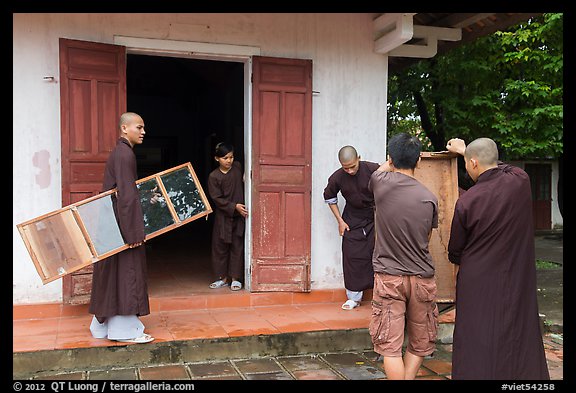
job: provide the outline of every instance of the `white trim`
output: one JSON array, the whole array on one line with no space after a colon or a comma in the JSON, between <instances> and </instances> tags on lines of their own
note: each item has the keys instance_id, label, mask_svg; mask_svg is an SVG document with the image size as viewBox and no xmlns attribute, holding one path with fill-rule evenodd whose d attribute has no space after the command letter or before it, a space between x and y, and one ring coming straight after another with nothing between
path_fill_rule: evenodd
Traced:
<instances>
[{"instance_id":1,"label":"white trim","mask_svg":"<svg viewBox=\"0 0 576 393\"><path fill-rule=\"evenodd\" d=\"M251 78L253 67L252 56L245 62L244 73L244 124L245 128L244 137L244 175L245 205L249 213L245 225L245 234L244 239L245 243L244 256L245 256L244 263L245 270L244 279L244 286L247 291L251 293L251 284L252 232L252 192L251 194L252 186L252 114L253 110L252 103L252 93L253 87Z\"/></svg>"},{"instance_id":2,"label":"white trim","mask_svg":"<svg viewBox=\"0 0 576 393\"><path fill-rule=\"evenodd\" d=\"M460 41L462 38L462 28L450 28L430 26L414 25L413 28L413 38L419 38L434 37L439 40L448 41Z\"/></svg>"},{"instance_id":3,"label":"white trim","mask_svg":"<svg viewBox=\"0 0 576 393\"><path fill-rule=\"evenodd\" d=\"M201 42L170 40L143 38L114 35L114 44L118 45L127 46L127 53L135 53L161 55L169 55L177 57L212 58L223 60L231 60L231 58L245 59L255 55L260 55L260 48L258 47L237 45L208 43Z\"/></svg>"}]
</instances>

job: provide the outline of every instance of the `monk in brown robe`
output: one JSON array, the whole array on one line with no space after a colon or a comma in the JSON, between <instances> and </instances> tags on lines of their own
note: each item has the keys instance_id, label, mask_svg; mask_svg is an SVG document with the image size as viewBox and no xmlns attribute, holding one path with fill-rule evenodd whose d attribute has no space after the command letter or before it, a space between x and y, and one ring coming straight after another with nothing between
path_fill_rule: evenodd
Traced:
<instances>
[{"instance_id":1,"label":"monk in brown robe","mask_svg":"<svg viewBox=\"0 0 576 393\"><path fill-rule=\"evenodd\" d=\"M244 203L244 193L243 174L240 163L234 161L234 146L223 142L216 145L214 157L219 166L209 174L208 183L209 194L215 206L215 217L212 236L212 261L214 274L218 277L216 281L212 282L209 287L215 289L230 285L230 289L236 291L242 288L242 278L244 274L244 242L245 220L248 216L248 212Z\"/></svg>"},{"instance_id":2,"label":"monk in brown robe","mask_svg":"<svg viewBox=\"0 0 576 393\"><path fill-rule=\"evenodd\" d=\"M337 221L342 242L343 274L347 297L347 301L341 306L345 310L350 310L360 305L364 290L373 288L374 274L372 264L372 255L374 248L374 196L368 188L368 184L371 175L380 165L376 163L362 160L353 146L344 146L339 151L338 156L341 167L330 176L323 194L325 200ZM346 202L342 215L339 212L337 195L339 191Z\"/></svg>"},{"instance_id":3,"label":"monk in brown robe","mask_svg":"<svg viewBox=\"0 0 576 393\"><path fill-rule=\"evenodd\" d=\"M123 238L129 248L93 265L92 287L89 312L94 315L90 328L94 338L104 338L125 342L144 343L152 341L153 337L144 333L144 326L138 317L150 314L147 284L147 268L144 242L145 238L143 214L138 190L135 182L137 178L137 169L136 158L133 149L134 145L142 143L145 134L144 121L137 113L127 112L120 117L120 136L106 163L103 186L103 192L117 187L117 192L112 199L114 212Z\"/></svg>"},{"instance_id":4,"label":"monk in brown robe","mask_svg":"<svg viewBox=\"0 0 576 393\"><path fill-rule=\"evenodd\" d=\"M456 287L456 314L453 340L452 379L548 380L549 377L539 321L537 297L534 236L530 179L521 168L499 162L496 143L488 138L478 138L466 146L462 139L455 138L448 141L447 150L464 156L466 169L475 184L461 195L456 203L448 249L450 262L459 264Z\"/></svg>"}]
</instances>

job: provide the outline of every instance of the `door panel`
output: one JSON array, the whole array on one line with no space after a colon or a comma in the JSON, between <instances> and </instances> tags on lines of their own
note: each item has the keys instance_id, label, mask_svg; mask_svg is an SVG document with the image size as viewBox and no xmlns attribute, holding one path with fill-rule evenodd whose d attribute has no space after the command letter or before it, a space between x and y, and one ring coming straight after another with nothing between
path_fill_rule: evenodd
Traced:
<instances>
[{"instance_id":1,"label":"door panel","mask_svg":"<svg viewBox=\"0 0 576 393\"><path fill-rule=\"evenodd\" d=\"M118 120L121 114L126 111L126 54L125 47L113 45L65 39L60 39L61 132L62 142L62 205L66 206L101 192L105 163L118 138ZM63 278L63 297L65 303L85 303L89 301L91 282L91 266Z\"/></svg>"},{"instance_id":2,"label":"door panel","mask_svg":"<svg viewBox=\"0 0 576 393\"><path fill-rule=\"evenodd\" d=\"M261 57L253 57L253 125L252 220L253 238L251 268L251 287L253 291L310 291L311 171L312 61Z\"/></svg>"},{"instance_id":3,"label":"door panel","mask_svg":"<svg viewBox=\"0 0 576 393\"><path fill-rule=\"evenodd\" d=\"M305 215L306 210L301 208L302 206L306 206L306 195L303 193L295 193L285 192L285 201L286 211L289 216L288 223L286 227L284 243L286 245L285 254L288 257L297 257L308 254L309 250L306 248L307 244L306 234L311 231L306 225L309 220Z\"/></svg>"},{"instance_id":4,"label":"door panel","mask_svg":"<svg viewBox=\"0 0 576 393\"><path fill-rule=\"evenodd\" d=\"M534 228L538 230L547 230L551 229L551 164L525 164L525 170L530 178L532 193L533 214Z\"/></svg>"}]
</instances>

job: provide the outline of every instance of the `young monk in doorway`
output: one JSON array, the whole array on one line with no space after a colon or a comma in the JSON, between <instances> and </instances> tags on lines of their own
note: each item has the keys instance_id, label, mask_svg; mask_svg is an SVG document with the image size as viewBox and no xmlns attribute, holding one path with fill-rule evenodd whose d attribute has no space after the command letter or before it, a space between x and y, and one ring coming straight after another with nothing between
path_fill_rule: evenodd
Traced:
<instances>
[{"instance_id":1,"label":"young monk in doorway","mask_svg":"<svg viewBox=\"0 0 576 393\"><path fill-rule=\"evenodd\" d=\"M208 191L215 205L215 218L212 236L212 257L213 271L218 279L209 285L213 289L230 285L232 291L236 291L242 288L241 278L244 272L244 240L245 220L248 216L248 212L244 203L244 196L243 173L240 163L234 161L234 148L232 144L220 142L215 147L215 158L219 166L210 173L208 180Z\"/></svg>"}]
</instances>

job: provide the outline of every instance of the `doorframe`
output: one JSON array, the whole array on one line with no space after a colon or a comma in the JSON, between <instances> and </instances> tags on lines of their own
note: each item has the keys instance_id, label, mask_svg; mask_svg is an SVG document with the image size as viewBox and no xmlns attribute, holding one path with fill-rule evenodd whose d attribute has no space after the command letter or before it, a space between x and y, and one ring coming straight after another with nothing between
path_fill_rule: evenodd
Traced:
<instances>
[{"instance_id":1,"label":"doorframe","mask_svg":"<svg viewBox=\"0 0 576 393\"><path fill-rule=\"evenodd\" d=\"M248 211L252 211L251 175L252 169L252 57L261 55L261 47L186 41L142 38L118 35L114 35L114 44L126 46L126 54L136 54L165 57L174 57L187 58L193 60L206 60L236 62L244 63L244 155L245 159L244 170L246 175L244 185L245 201ZM252 227L251 214L246 221L245 236L244 240L245 244L245 289L251 292L251 262Z\"/></svg>"}]
</instances>

